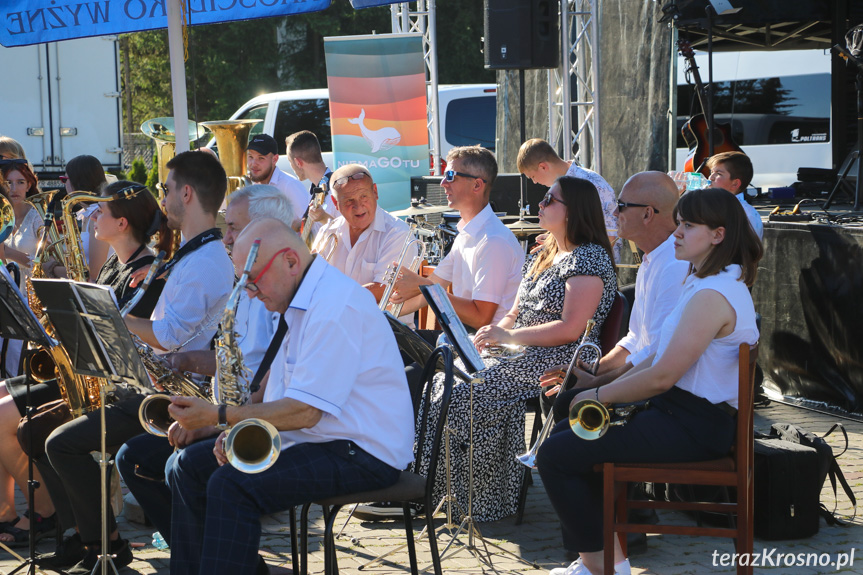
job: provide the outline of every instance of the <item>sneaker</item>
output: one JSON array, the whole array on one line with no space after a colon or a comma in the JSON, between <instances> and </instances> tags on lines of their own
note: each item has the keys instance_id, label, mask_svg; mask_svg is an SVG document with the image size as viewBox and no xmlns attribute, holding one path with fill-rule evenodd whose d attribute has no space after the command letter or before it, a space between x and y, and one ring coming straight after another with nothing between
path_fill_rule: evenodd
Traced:
<instances>
[{"instance_id":1,"label":"sneaker","mask_svg":"<svg viewBox=\"0 0 863 575\"><path fill-rule=\"evenodd\" d=\"M100 553L99 545L86 546L86 553L83 558L73 567L66 571L69 575L89 575L93 570L99 561ZM130 564L133 560L133 555L127 540L122 539L110 542L110 550L114 567L118 570Z\"/></svg>"},{"instance_id":2,"label":"sneaker","mask_svg":"<svg viewBox=\"0 0 863 575\"><path fill-rule=\"evenodd\" d=\"M46 554L41 556L38 562L39 566L54 570L73 566L84 558L86 551L78 532L66 538L57 545L56 553Z\"/></svg>"},{"instance_id":3,"label":"sneaker","mask_svg":"<svg viewBox=\"0 0 863 575\"><path fill-rule=\"evenodd\" d=\"M590 571L581 563L581 559L578 559L565 568L557 568L549 571L549 575L591 575ZM627 559L615 565L614 571L615 575L631 575L631 567L628 559Z\"/></svg>"},{"instance_id":4,"label":"sneaker","mask_svg":"<svg viewBox=\"0 0 863 575\"><path fill-rule=\"evenodd\" d=\"M399 502L376 502L372 503L359 504L354 510L353 515L361 519L374 520L378 519L393 518L403 518L403 504ZM410 507L412 517L417 515L417 509L413 506Z\"/></svg>"}]
</instances>

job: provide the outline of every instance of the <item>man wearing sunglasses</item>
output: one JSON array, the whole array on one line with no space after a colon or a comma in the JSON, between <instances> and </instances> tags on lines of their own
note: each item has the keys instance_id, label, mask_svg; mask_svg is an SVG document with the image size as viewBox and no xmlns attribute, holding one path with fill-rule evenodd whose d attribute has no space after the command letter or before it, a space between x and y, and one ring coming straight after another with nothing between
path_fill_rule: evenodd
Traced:
<instances>
[{"instance_id":1,"label":"man wearing sunglasses","mask_svg":"<svg viewBox=\"0 0 863 575\"><path fill-rule=\"evenodd\" d=\"M332 197L341 215L329 221L319 232L313 245L313 252L324 253L330 264L371 291L378 301L385 290L385 276L392 263L398 259L410 230L406 223L391 215L377 205L378 195L377 188L369 171L360 164L351 164L340 168L331 176ZM416 244L409 246L404 262L407 266L418 255ZM338 241L331 249L333 234Z\"/></svg>"},{"instance_id":2,"label":"man wearing sunglasses","mask_svg":"<svg viewBox=\"0 0 863 575\"><path fill-rule=\"evenodd\" d=\"M402 313L410 314L427 304L419 290L420 285L434 283L453 288L450 299L457 314L464 324L474 329L498 322L512 308L522 276L521 271L524 261L524 252L512 232L496 217L489 204L489 195L499 168L492 152L479 146L454 147L447 156L448 170L441 181L450 207L459 211L461 219L457 225L459 232L448 255L443 259L428 279L403 268L390 301L396 303L405 302Z\"/></svg>"},{"instance_id":3,"label":"man wearing sunglasses","mask_svg":"<svg viewBox=\"0 0 863 575\"><path fill-rule=\"evenodd\" d=\"M570 176L590 181L596 188L599 194L610 242L614 251L615 262L620 262L620 244L618 240L615 191L599 173L580 167L573 161L568 162L560 158L548 142L538 138L527 140L520 148L517 157L517 166L519 171L534 182L550 188L559 177Z\"/></svg>"},{"instance_id":4,"label":"man wearing sunglasses","mask_svg":"<svg viewBox=\"0 0 863 575\"><path fill-rule=\"evenodd\" d=\"M283 451L272 466L258 474L244 473L227 464L221 438L196 443L173 455L166 468L173 497L170 571L173 575L222 574L268 572L259 564L260 516L338 495L380 489L393 485L413 457L414 417L402 362L391 328L368 291L309 251L300 238L277 219L256 219L240 234L234 247L238 274L254 240L262 238L259 254L250 274L250 294L280 316L280 328L290 334L279 342L262 403L227 408L225 416L229 426L251 417L266 420L280 430ZM217 408L203 399L176 399L169 412L188 430L217 423Z\"/></svg>"}]
</instances>

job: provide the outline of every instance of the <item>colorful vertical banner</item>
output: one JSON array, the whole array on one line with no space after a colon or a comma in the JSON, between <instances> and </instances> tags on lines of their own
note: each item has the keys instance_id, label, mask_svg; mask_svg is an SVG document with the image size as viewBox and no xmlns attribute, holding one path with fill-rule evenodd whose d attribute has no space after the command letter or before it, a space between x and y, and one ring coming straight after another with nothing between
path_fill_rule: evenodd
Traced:
<instances>
[{"instance_id":1,"label":"colorful vertical banner","mask_svg":"<svg viewBox=\"0 0 863 575\"><path fill-rule=\"evenodd\" d=\"M425 73L421 35L415 34L383 35L324 38L329 94L334 168L353 163L362 164L369 169L378 187L379 205L386 210L402 209L410 204L410 177L429 174L429 159Z\"/></svg>"}]
</instances>

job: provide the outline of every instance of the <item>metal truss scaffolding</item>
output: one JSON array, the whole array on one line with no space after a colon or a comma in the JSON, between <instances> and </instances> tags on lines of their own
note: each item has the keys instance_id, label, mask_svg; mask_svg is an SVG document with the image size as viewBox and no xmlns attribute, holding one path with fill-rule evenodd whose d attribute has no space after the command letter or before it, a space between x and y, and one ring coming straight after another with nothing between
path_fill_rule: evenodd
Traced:
<instances>
[{"instance_id":1,"label":"metal truss scaffolding","mask_svg":"<svg viewBox=\"0 0 863 575\"><path fill-rule=\"evenodd\" d=\"M575 159L581 166L601 172L601 164L599 120L599 75L600 67L599 48L600 42L599 29L599 0L560 0L561 67L549 71L548 85L549 123L549 142L554 148L562 151L562 157L566 160Z\"/></svg>"},{"instance_id":2,"label":"metal truss scaffolding","mask_svg":"<svg viewBox=\"0 0 863 575\"><path fill-rule=\"evenodd\" d=\"M441 175L440 166L440 126L438 88L438 72L436 44L436 13L435 0L418 0L414 11L410 11L410 3L391 4L392 33L396 34L417 33L422 34L424 59L427 77L426 83L429 89L427 102L428 110L429 149L432 160L433 175Z\"/></svg>"}]
</instances>

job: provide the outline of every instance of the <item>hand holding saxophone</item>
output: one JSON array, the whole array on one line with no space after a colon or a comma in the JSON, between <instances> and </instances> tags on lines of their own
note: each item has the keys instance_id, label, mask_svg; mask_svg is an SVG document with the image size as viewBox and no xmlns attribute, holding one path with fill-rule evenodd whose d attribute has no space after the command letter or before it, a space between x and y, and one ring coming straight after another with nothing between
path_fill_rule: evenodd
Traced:
<instances>
[{"instance_id":1,"label":"hand holding saxophone","mask_svg":"<svg viewBox=\"0 0 863 575\"><path fill-rule=\"evenodd\" d=\"M196 397L170 396L171 403L168 407L168 412L175 421L181 426L187 430L196 430L201 428L214 426L218 424L218 406L201 398Z\"/></svg>"}]
</instances>

